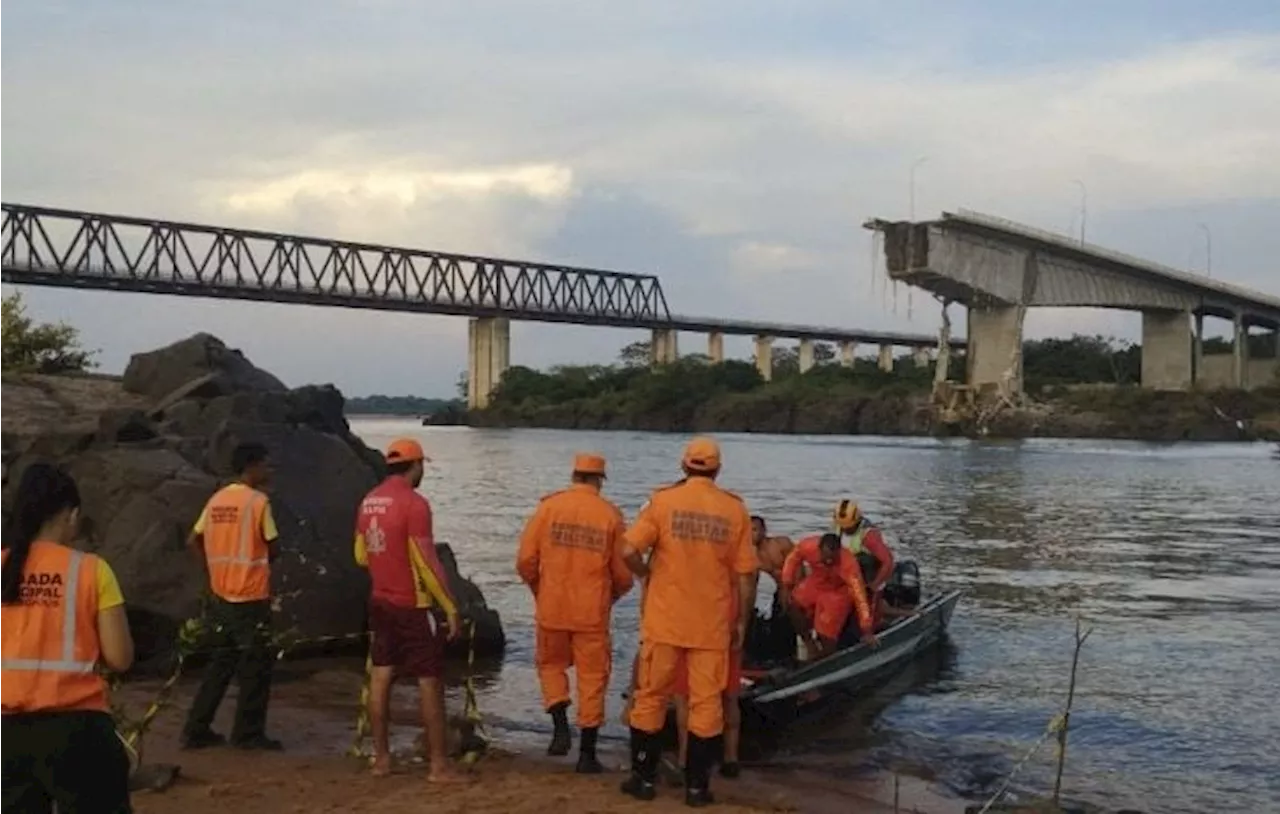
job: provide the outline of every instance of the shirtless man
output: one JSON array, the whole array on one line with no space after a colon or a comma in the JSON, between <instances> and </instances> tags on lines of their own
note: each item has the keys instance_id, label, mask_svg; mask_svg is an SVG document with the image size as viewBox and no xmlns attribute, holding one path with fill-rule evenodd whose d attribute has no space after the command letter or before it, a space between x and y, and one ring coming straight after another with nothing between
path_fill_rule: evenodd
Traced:
<instances>
[{"instance_id":1,"label":"shirtless man","mask_svg":"<svg viewBox=\"0 0 1280 814\"><path fill-rule=\"evenodd\" d=\"M763 518L754 514L751 518L753 537L761 572L768 574L779 585L783 566L787 556L793 547L793 543L788 537L782 536L768 537L766 523Z\"/></svg>"}]
</instances>

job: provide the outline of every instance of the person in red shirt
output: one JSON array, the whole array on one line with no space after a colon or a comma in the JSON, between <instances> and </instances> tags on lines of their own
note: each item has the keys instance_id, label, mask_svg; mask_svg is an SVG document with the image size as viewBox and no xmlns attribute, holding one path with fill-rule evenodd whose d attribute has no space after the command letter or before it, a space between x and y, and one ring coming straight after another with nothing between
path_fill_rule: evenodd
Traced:
<instances>
[{"instance_id":1,"label":"person in red shirt","mask_svg":"<svg viewBox=\"0 0 1280 814\"><path fill-rule=\"evenodd\" d=\"M856 611L863 642L873 646L879 644L874 632L874 621L865 586L855 558L841 543L837 534L830 533L803 539L792 549L785 562L780 587L782 605L786 607L811 659L823 656L835 649L851 610ZM816 643L809 634L816 634ZM809 573L801 579L804 569Z\"/></svg>"},{"instance_id":2,"label":"person in red shirt","mask_svg":"<svg viewBox=\"0 0 1280 814\"><path fill-rule=\"evenodd\" d=\"M369 709L374 748L373 775L382 777L390 772L388 707L395 671L417 677L430 763L428 782L439 783L458 782L465 779L449 767L446 743L446 719L442 678L445 642L457 637L460 627L458 608L435 550L430 504L416 491L423 477L426 457L420 444L411 438L394 441L385 452L389 476L364 498L358 513L355 543L355 560L368 569L371 580L371 596L368 608L372 670ZM444 616L444 631L439 617Z\"/></svg>"}]
</instances>

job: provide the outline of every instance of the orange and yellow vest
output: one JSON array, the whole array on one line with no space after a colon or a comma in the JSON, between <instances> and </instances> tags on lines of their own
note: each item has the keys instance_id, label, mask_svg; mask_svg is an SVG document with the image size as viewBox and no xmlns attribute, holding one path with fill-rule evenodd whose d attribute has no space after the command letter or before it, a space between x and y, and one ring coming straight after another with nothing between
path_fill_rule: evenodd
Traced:
<instances>
[{"instance_id":1,"label":"orange and yellow vest","mask_svg":"<svg viewBox=\"0 0 1280 814\"><path fill-rule=\"evenodd\" d=\"M50 541L33 541L22 579L20 603L4 606L2 613L2 705L4 714L46 711L109 711L106 681L96 671L101 652L97 630L99 595L97 575L98 559L94 556Z\"/></svg>"},{"instance_id":2,"label":"orange and yellow vest","mask_svg":"<svg viewBox=\"0 0 1280 814\"><path fill-rule=\"evenodd\" d=\"M229 602L265 601L270 595L270 570L268 558L268 546L263 533L264 517L268 508L268 499L263 493L242 484L232 484L218 491L207 503L198 529L204 536L204 549L210 577L210 588L215 595Z\"/></svg>"}]
</instances>

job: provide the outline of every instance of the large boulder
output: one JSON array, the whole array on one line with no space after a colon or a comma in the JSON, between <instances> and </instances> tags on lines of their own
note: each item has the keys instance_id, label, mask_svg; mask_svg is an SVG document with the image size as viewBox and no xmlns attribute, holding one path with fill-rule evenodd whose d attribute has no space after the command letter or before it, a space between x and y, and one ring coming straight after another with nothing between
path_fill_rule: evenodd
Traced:
<instances>
[{"instance_id":1,"label":"large boulder","mask_svg":"<svg viewBox=\"0 0 1280 814\"><path fill-rule=\"evenodd\" d=\"M291 390L214 337L200 334L167 347L133 357L124 378L113 386L128 393L108 398L98 385L98 409L41 424L13 424L22 432L11 432L10 381L5 382L4 476L10 486L32 460L63 462L76 479L83 497L83 547L105 557L119 576L141 657L167 654L180 624L198 612L205 589L204 569L185 545L190 529L208 497L231 477L230 456L236 444L251 440L267 445L275 474L268 490L280 535L280 553L272 572L277 627L289 642L359 644L365 621L367 575L352 558L352 537L359 500L386 474L382 457L352 434L345 419L343 395L333 386L310 386ZM500 653L505 643L500 621L474 585L461 577L451 549L441 544L441 558L466 619L476 623L478 654ZM42 404L62 383L46 377L28 400Z\"/></svg>"}]
</instances>

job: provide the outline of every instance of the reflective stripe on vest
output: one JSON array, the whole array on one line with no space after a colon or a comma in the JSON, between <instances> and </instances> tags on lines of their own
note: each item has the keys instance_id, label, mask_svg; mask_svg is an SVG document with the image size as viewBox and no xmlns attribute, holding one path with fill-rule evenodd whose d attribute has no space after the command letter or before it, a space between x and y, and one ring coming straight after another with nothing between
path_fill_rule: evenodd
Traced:
<instances>
[{"instance_id":1,"label":"reflective stripe on vest","mask_svg":"<svg viewBox=\"0 0 1280 814\"><path fill-rule=\"evenodd\" d=\"M213 565L227 565L266 566L269 561L267 557L255 558L251 556L254 539L256 508L259 504L260 497L256 492L250 491L247 498L240 508L241 516L236 548L236 554L229 556L208 556L208 564Z\"/></svg>"},{"instance_id":2,"label":"reflective stripe on vest","mask_svg":"<svg viewBox=\"0 0 1280 814\"><path fill-rule=\"evenodd\" d=\"M62 658L57 660L33 659L3 659L0 663L0 669L18 671L44 671L77 674L92 673L97 665L95 661L76 661L75 650L77 627L77 607L79 603L79 581L84 554L77 550L70 553L66 587L64 595Z\"/></svg>"}]
</instances>

